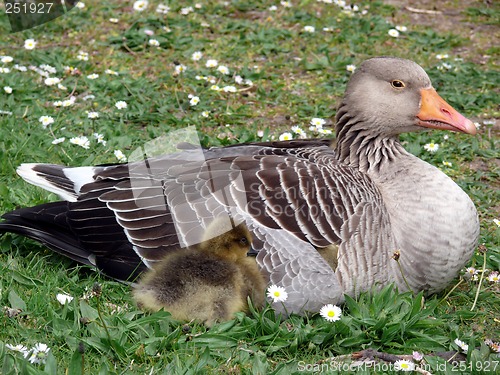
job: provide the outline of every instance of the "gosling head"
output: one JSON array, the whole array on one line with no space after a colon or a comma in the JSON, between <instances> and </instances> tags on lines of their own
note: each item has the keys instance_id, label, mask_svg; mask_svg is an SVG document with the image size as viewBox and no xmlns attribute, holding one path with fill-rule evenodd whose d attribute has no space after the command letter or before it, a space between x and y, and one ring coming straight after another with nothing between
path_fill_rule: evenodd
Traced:
<instances>
[{"instance_id":1,"label":"gosling head","mask_svg":"<svg viewBox=\"0 0 500 375\"><path fill-rule=\"evenodd\" d=\"M247 253L251 247L252 238L249 231L244 223L242 223L236 226L231 225L226 228L221 224L220 220L216 220L208 226L204 234L203 239L199 246L199 250L228 260L235 261L246 257Z\"/></svg>"}]
</instances>

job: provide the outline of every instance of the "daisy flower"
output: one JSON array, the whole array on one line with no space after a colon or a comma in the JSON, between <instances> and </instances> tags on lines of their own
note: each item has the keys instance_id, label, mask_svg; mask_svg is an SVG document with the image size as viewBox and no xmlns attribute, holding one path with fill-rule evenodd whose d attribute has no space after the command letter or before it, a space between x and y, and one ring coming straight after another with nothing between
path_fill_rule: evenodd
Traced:
<instances>
[{"instance_id":1,"label":"daisy flower","mask_svg":"<svg viewBox=\"0 0 500 375\"><path fill-rule=\"evenodd\" d=\"M115 76L119 75L119 73L111 69L107 69L106 68L105 73L111 75L117 75Z\"/></svg>"},{"instance_id":2,"label":"daisy flower","mask_svg":"<svg viewBox=\"0 0 500 375\"><path fill-rule=\"evenodd\" d=\"M488 279L490 282L499 283L500 281L500 276L498 272L494 271L489 274Z\"/></svg>"},{"instance_id":3,"label":"daisy flower","mask_svg":"<svg viewBox=\"0 0 500 375\"><path fill-rule=\"evenodd\" d=\"M85 8L85 4L84 3L80 1L81 2L76 3L75 7L80 8L78 9L83 9Z\"/></svg>"},{"instance_id":4,"label":"daisy flower","mask_svg":"<svg viewBox=\"0 0 500 375\"><path fill-rule=\"evenodd\" d=\"M44 82L47 86L50 86L59 84L61 81L62 80L56 77L49 77L45 79Z\"/></svg>"},{"instance_id":5,"label":"daisy flower","mask_svg":"<svg viewBox=\"0 0 500 375\"><path fill-rule=\"evenodd\" d=\"M128 105L127 104L125 101L118 101L115 103L115 107L120 110L122 109L126 109Z\"/></svg>"},{"instance_id":6,"label":"daisy flower","mask_svg":"<svg viewBox=\"0 0 500 375\"><path fill-rule=\"evenodd\" d=\"M160 44L158 40L154 39L149 39L148 44L151 46L157 47L161 45Z\"/></svg>"},{"instance_id":7,"label":"daisy flower","mask_svg":"<svg viewBox=\"0 0 500 375\"><path fill-rule=\"evenodd\" d=\"M439 148L439 145L434 143L435 142L431 142L431 143L426 144L423 146L425 150L432 153L436 152Z\"/></svg>"},{"instance_id":8,"label":"daisy flower","mask_svg":"<svg viewBox=\"0 0 500 375\"><path fill-rule=\"evenodd\" d=\"M20 344L14 345L9 344L5 344L5 347L9 349L10 350L18 352L24 354L24 356L27 352L28 354L28 350L26 346Z\"/></svg>"},{"instance_id":9,"label":"daisy flower","mask_svg":"<svg viewBox=\"0 0 500 375\"><path fill-rule=\"evenodd\" d=\"M406 360L399 360L394 363L394 368L395 370L404 371L414 371L415 367L415 365L413 362Z\"/></svg>"},{"instance_id":10,"label":"daisy flower","mask_svg":"<svg viewBox=\"0 0 500 375\"><path fill-rule=\"evenodd\" d=\"M97 140L97 143L101 143L104 146L106 146L106 140L104 140L104 135L99 133L93 133L94 138Z\"/></svg>"},{"instance_id":11,"label":"daisy flower","mask_svg":"<svg viewBox=\"0 0 500 375\"><path fill-rule=\"evenodd\" d=\"M202 57L203 55L201 51L196 51L191 55L191 59L194 61L199 61Z\"/></svg>"},{"instance_id":12,"label":"daisy flower","mask_svg":"<svg viewBox=\"0 0 500 375\"><path fill-rule=\"evenodd\" d=\"M156 9L156 12L162 14L166 14L170 11L170 7L164 4L159 4Z\"/></svg>"},{"instance_id":13,"label":"daisy flower","mask_svg":"<svg viewBox=\"0 0 500 375\"><path fill-rule=\"evenodd\" d=\"M417 351L413 351L412 356L414 360L418 362L422 361L424 357L423 354Z\"/></svg>"},{"instance_id":14,"label":"daisy flower","mask_svg":"<svg viewBox=\"0 0 500 375\"><path fill-rule=\"evenodd\" d=\"M442 162L444 166L448 167L452 167L452 163L450 162L444 161Z\"/></svg>"},{"instance_id":15,"label":"daisy flower","mask_svg":"<svg viewBox=\"0 0 500 375\"><path fill-rule=\"evenodd\" d=\"M180 10L180 14L183 15L187 15L192 12L194 11L193 7L189 6L190 7L185 7Z\"/></svg>"},{"instance_id":16,"label":"daisy flower","mask_svg":"<svg viewBox=\"0 0 500 375\"><path fill-rule=\"evenodd\" d=\"M60 293L56 295L56 298L61 305L64 305L72 301L73 299L73 297L69 295Z\"/></svg>"},{"instance_id":17,"label":"daisy flower","mask_svg":"<svg viewBox=\"0 0 500 375\"><path fill-rule=\"evenodd\" d=\"M218 61L214 59L209 59L208 61L207 59L205 66L206 64L206 67L210 68L217 67L218 63Z\"/></svg>"},{"instance_id":18,"label":"daisy flower","mask_svg":"<svg viewBox=\"0 0 500 375\"><path fill-rule=\"evenodd\" d=\"M210 113L209 111L203 111L201 114L203 117L208 118Z\"/></svg>"},{"instance_id":19,"label":"daisy flower","mask_svg":"<svg viewBox=\"0 0 500 375\"><path fill-rule=\"evenodd\" d=\"M185 65L181 64L177 65L175 65L175 70L174 74L177 75L178 75L185 71L188 68Z\"/></svg>"},{"instance_id":20,"label":"daisy flower","mask_svg":"<svg viewBox=\"0 0 500 375\"><path fill-rule=\"evenodd\" d=\"M229 92L233 93L237 92L237 90L235 86L225 86L221 89L225 92Z\"/></svg>"},{"instance_id":21,"label":"daisy flower","mask_svg":"<svg viewBox=\"0 0 500 375\"><path fill-rule=\"evenodd\" d=\"M88 74L87 78L93 80L97 79L99 76L98 74L94 73L89 75Z\"/></svg>"},{"instance_id":22,"label":"daisy flower","mask_svg":"<svg viewBox=\"0 0 500 375\"><path fill-rule=\"evenodd\" d=\"M340 307L331 304L327 304L320 309L320 315L325 319L330 322L334 322L339 320L341 316L342 312L340 308Z\"/></svg>"},{"instance_id":23,"label":"daisy flower","mask_svg":"<svg viewBox=\"0 0 500 375\"><path fill-rule=\"evenodd\" d=\"M10 73L10 69L8 68L0 67L0 73Z\"/></svg>"},{"instance_id":24,"label":"daisy flower","mask_svg":"<svg viewBox=\"0 0 500 375\"><path fill-rule=\"evenodd\" d=\"M292 126L291 131L292 129L292 132L302 137L305 136L306 136L306 134L304 130L298 126Z\"/></svg>"},{"instance_id":25,"label":"daisy flower","mask_svg":"<svg viewBox=\"0 0 500 375\"><path fill-rule=\"evenodd\" d=\"M353 72L356 70L356 66L352 64L350 64L346 66L346 70L352 73Z\"/></svg>"},{"instance_id":26,"label":"daisy flower","mask_svg":"<svg viewBox=\"0 0 500 375\"><path fill-rule=\"evenodd\" d=\"M142 12L143 11L148 7L149 2L145 0L138 0L140 1L135 1L133 5L133 9L136 11Z\"/></svg>"},{"instance_id":27,"label":"daisy flower","mask_svg":"<svg viewBox=\"0 0 500 375\"><path fill-rule=\"evenodd\" d=\"M47 345L42 343L37 343L35 347L31 349L31 353L29 357L29 361L34 364L41 364L45 363L46 359L47 359L48 353L50 350Z\"/></svg>"},{"instance_id":28,"label":"daisy flower","mask_svg":"<svg viewBox=\"0 0 500 375\"><path fill-rule=\"evenodd\" d=\"M267 295L268 297L273 299L273 303L279 302L283 302L287 300L288 295L284 288L279 286L273 285L272 285L268 288Z\"/></svg>"},{"instance_id":29,"label":"daisy flower","mask_svg":"<svg viewBox=\"0 0 500 375\"><path fill-rule=\"evenodd\" d=\"M53 117L44 115L39 118L39 122L43 124L41 125L45 128L53 123L54 123L54 121Z\"/></svg>"},{"instance_id":30,"label":"daisy flower","mask_svg":"<svg viewBox=\"0 0 500 375\"><path fill-rule=\"evenodd\" d=\"M221 73L227 75L229 75L230 71L229 70L226 66L222 65L221 65L216 69Z\"/></svg>"},{"instance_id":31,"label":"daisy flower","mask_svg":"<svg viewBox=\"0 0 500 375\"><path fill-rule=\"evenodd\" d=\"M399 37L400 34L398 30L394 29L390 29L388 32L389 36L396 38Z\"/></svg>"},{"instance_id":32,"label":"daisy flower","mask_svg":"<svg viewBox=\"0 0 500 375\"><path fill-rule=\"evenodd\" d=\"M436 58L440 60L445 59L446 59L450 56L447 54L438 54L437 53Z\"/></svg>"},{"instance_id":33,"label":"daisy flower","mask_svg":"<svg viewBox=\"0 0 500 375\"><path fill-rule=\"evenodd\" d=\"M304 29L304 32L310 33L314 33L315 31L315 27L313 26L307 25L309 26L304 26L303 31Z\"/></svg>"},{"instance_id":34,"label":"daisy flower","mask_svg":"<svg viewBox=\"0 0 500 375\"><path fill-rule=\"evenodd\" d=\"M4 63L9 63L13 61L13 58L10 56L1 56L0 59L1 62Z\"/></svg>"},{"instance_id":35,"label":"daisy flower","mask_svg":"<svg viewBox=\"0 0 500 375\"><path fill-rule=\"evenodd\" d=\"M75 102L75 100L76 100L74 96L73 96L69 99L67 99L61 102L61 106L66 107L72 106Z\"/></svg>"},{"instance_id":36,"label":"daisy flower","mask_svg":"<svg viewBox=\"0 0 500 375\"><path fill-rule=\"evenodd\" d=\"M10 94L12 93L13 89L9 86L4 86L3 88L5 92L5 93Z\"/></svg>"},{"instance_id":37,"label":"daisy flower","mask_svg":"<svg viewBox=\"0 0 500 375\"><path fill-rule=\"evenodd\" d=\"M454 341L455 344L465 353L469 352L468 351L468 345L462 341L457 338Z\"/></svg>"},{"instance_id":38,"label":"daisy flower","mask_svg":"<svg viewBox=\"0 0 500 375\"><path fill-rule=\"evenodd\" d=\"M326 122L324 119L318 118L312 118L310 122L311 125L317 128L321 128Z\"/></svg>"},{"instance_id":39,"label":"daisy flower","mask_svg":"<svg viewBox=\"0 0 500 375\"><path fill-rule=\"evenodd\" d=\"M70 139L70 143L80 146L86 149L89 149L90 145L90 143L87 137L85 136L80 136L78 137L74 137Z\"/></svg>"},{"instance_id":40,"label":"daisy flower","mask_svg":"<svg viewBox=\"0 0 500 375\"><path fill-rule=\"evenodd\" d=\"M37 42L33 39L26 39L24 43L24 48L28 50L33 50L36 46Z\"/></svg>"},{"instance_id":41,"label":"daisy flower","mask_svg":"<svg viewBox=\"0 0 500 375\"><path fill-rule=\"evenodd\" d=\"M121 150L115 150L114 153L115 157L119 160L117 161L124 162L128 160Z\"/></svg>"},{"instance_id":42,"label":"daisy flower","mask_svg":"<svg viewBox=\"0 0 500 375\"><path fill-rule=\"evenodd\" d=\"M468 275L472 277L478 274L478 270L473 267L467 267L465 271L466 275Z\"/></svg>"},{"instance_id":43,"label":"daisy flower","mask_svg":"<svg viewBox=\"0 0 500 375\"><path fill-rule=\"evenodd\" d=\"M209 88L214 91L219 91L221 90L219 86L215 85L213 85Z\"/></svg>"},{"instance_id":44,"label":"daisy flower","mask_svg":"<svg viewBox=\"0 0 500 375\"><path fill-rule=\"evenodd\" d=\"M115 23L115 24L119 22L119 19L117 18L109 18L109 22L114 23Z\"/></svg>"},{"instance_id":45,"label":"daisy flower","mask_svg":"<svg viewBox=\"0 0 500 375\"><path fill-rule=\"evenodd\" d=\"M293 139L293 135L289 132L285 132L283 133L279 136L279 140L282 141L286 141L291 140Z\"/></svg>"},{"instance_id":46,"label":"daisy flower","mask_svg":"<svg viewBox=\"0 0 500 375\"><path fill-rule=\"evenodd\" d=\"M264 136L264 131L262 130L258 130L257 132L257 136L261 138Z\"/></svg>"},{"instance_id":47,"label":"daisy flower","mask_svg":"<svg viewBox=\"0 0 500 375\"><path fill-rule=\"evenodd\" d=\"M61 137L61 138L54 139L51 143L54 145L61 143L65 141L65 137Z\"/></svg>"},{"instance_id":48,"label":"daisy flower","mask_svg":"<svg viewBox=\"0 0 500 375\"><path fill-rule=\"evenodd\" d=\"M493 221L499 228L500 226L500 220L496 219L493 219Z\"/></svg>"},{"instance_id":49,"label":"daisy flower","mask_svg":"<svg viewBox=\"0 0 500 375\"><path fill-rule=\"evenodd\" d=\"M407 27L405 26L399 25L395 27L396 30L401 32L405 32L407 31Z\"/></svg>"},{"instance_id":50,"label":"daisy flower","mask_svg":"<svg viewBox=\"0 0 500 375\"><path fill-rule=\"evenodd\" d=\"M145 29L144 32L146 35L150 36L154 35L154 31L150 29Z\"/></svg>"},{"instance_id":51,"label":"daisy flower","mask_svg":"<svg viewBox=\"0 0 500 375\"><path fill-rule=\"evenodd\" d=\"M280 3L283 7L290 8L292 7L292 3L289 1L281 1Z\"/></svg>"},{"instance_id":52,"label":"daisy flower","mask_svg":"<svg viewBox=\"0 0 500 375\"><path fill-rule=\"evenodd\" d=\"M190 104L191 106L195 106L200 102L200 98L197 96L192 96L190 100Z\"/></svg>"},{"instance_id":53,"label":"daisy flower","mask_svg":"<svg viewBox=\"0 0 500 375\"><path fill-rule=\"evenodd\" d=\"M89 57L89 55L88 53L83 51L79 51L76 58L79 60L84 61L88 61Z\"/></svg>"},{"instance_id":54,"label":"daisy flower","mask_svg":"<svg viewBox=\"0 0 500 375\"><path fill-rule=\"evenodd\" d=\"M95 119L99 118L99 114L98 112L90 111L92 112L88 112L88 114L87 114L89 119Z\"/></svg>"}]
</instances>

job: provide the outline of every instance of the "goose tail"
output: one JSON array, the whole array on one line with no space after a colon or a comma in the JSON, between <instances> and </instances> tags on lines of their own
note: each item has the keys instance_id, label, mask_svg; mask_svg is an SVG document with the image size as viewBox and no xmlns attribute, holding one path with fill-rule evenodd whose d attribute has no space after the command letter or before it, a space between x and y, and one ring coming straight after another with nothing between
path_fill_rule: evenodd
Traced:
<instances>
[{"instance_id":1,"label":"goose tail","mask_svg":"<svg viewBox=\"0 0 500 375\"><path fill-rule=\"evenodd\" d=\"M0 223L0 235L8 232L13 233L27 237L41 243L54 251L81 263L91 266L95 266L95 261L93 255L88 250L84 249L69 227L66 223L66 214L68 210L67 202L53 202L34 207L18 209L7 213L1 217L5 220Z\"/></svg>"},{"instance_id":2,"label":"goose tail","mask_svg":"<svg viewBox=\"0 0 500 375\"><path fill-rule=\"evenodd\" d=\"M80 193L81 187L89 183L94 182L95 167L75 167L71 168L59 165L52 164L26 163L20 165L17 169L17 173L26 181L34 185L56 194L62 199L71 202L76 201Z\"/></svg>"}]
</instances>

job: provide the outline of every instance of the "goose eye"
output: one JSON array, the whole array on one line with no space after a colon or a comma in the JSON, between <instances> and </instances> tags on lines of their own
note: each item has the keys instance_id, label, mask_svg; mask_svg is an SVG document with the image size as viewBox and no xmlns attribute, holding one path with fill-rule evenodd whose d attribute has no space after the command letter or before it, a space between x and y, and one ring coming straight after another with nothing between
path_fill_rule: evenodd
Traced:
<instances>
[{"instance_id":1,"label":"goose eye","mask_svg":"<svg viewBox=\"0 0 500 375\"><path fill-rule=\"evenodd\" d=\"M248 245L248 241L247 238L243 237L244 238L241 238L239 242L240 242L241 245L246 246Z\"/></svg>"},{"instance_id":2,"label":"goose eye","mask_svg":"<svg viewBox=\"0 0 500 375\"><path fill-rule=\"evenodd\" d=\"M393 80L391 83L391 85L395 88L403 88L405 87L405 83L403 81L397 80Z\"/></svg>"}]
</instances>

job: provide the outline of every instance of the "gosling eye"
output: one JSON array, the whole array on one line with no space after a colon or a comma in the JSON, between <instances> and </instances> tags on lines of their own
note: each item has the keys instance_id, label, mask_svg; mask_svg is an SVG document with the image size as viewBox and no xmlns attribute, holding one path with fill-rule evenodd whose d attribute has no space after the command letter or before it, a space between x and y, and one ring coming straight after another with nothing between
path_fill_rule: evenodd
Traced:
<instances>
[{"instance_id":1,"label":"gosling eye","mask_svg":"<svg viewBox=\"0 0 500 375\"><path fill-rule=\"evenodd\" d=\"M405 83L403 81L399 80L392 80L391 83L392 87L397 88L395 89L400 89L405 87Z\"/></svg>"},{"instance_id":2,"label":"gosling eye","mask_svg":"<svg viewBox=\"0 0 500 375\"><path fill-rule=\"evenodd\" d=\"M248 246L249 243L246 237L242 237L239 241L240 245L244 246Z\"/></svg>"}]
</instances>

